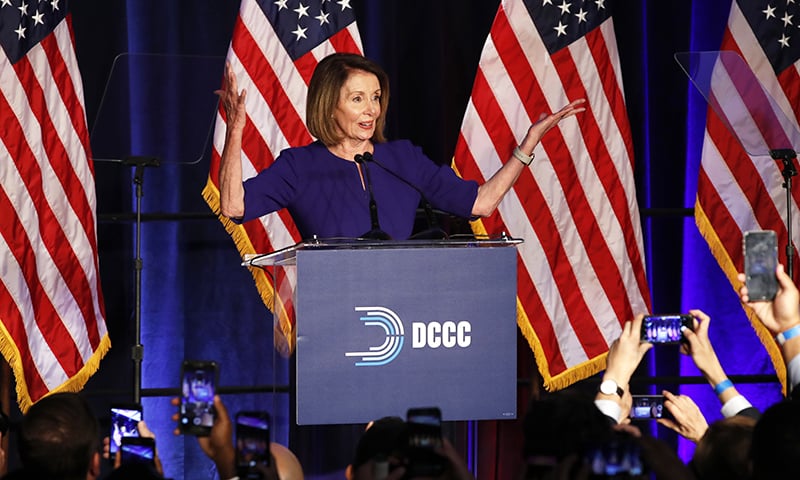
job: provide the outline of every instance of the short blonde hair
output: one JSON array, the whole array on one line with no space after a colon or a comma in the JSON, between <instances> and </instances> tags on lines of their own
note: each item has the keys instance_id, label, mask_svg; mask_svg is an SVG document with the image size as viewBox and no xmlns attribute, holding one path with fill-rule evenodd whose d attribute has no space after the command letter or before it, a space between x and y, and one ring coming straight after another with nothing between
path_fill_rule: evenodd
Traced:
<instances>
[{"instance_id":1,"label":"short blonde hair","mask_svg":"<svg viewBox=\"0 0 800 480\"><path fill-rule=\"evenodd\" d=\"M372 141L378 143L386 141L383 131L385 127L385 121L389 98L389 83L388 76L381 67L361 55L344 53L337 53L325 57L316 67L309 84L307 97L306 114L306 121L309 132L327 146L335 145L343 141L343 135L332 120L334 111L338 105L341 89L353 71L362 71L373 74L378 78L381 91L380 107L381 111L377 119Z\"/></svg>"}]
</instances>

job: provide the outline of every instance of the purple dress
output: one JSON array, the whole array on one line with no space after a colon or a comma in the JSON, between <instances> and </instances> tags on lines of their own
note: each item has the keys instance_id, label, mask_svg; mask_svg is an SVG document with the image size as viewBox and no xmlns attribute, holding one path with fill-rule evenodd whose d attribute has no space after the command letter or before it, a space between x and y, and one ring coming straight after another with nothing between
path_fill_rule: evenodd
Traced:
<instances>
[{"instance_id":1,"label":"purple dress","mask_svg":"<svg viewBox=\"0 0 800 480\"><path fill-rule=\"evenodd\" d=\"M284 150L270 167L244 182L244 222L287 207L304 239L316 235L321 238L355 238L370 230L369 193L363 188L357 164L335 156L319 141L306 146ZM407 184L374 163L368 165L381 229L397 240L407 239L411 235L421 195L408 184L416 186L434 208L468 219L477 195L478 183L460 179L449 166L438 166L425 156L420 148L407 141L394 141L374 145L374 159L387 169L406 180Z\"/></svg>"}]
</instances>

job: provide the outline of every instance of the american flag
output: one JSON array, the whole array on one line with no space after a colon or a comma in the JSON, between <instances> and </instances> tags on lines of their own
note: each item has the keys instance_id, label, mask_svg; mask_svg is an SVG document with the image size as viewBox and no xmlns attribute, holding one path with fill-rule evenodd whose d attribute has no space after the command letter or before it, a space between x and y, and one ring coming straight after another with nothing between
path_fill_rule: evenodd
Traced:
<instances>
[{"instance_id":1,"label":"american flag","mask_svg":"<svg viewBox=\"0 0 800 480\"><path fill-rule=\"evenodd\" d=\"M463 177L485 180L511 157L512 150L542 113L550 113L578 98L587 98L586 111L564 121L546 135L535 151L536 159L524 172L493 215L473 224L474 232L494 234L505 232L525 240L519 247L517 312L519 327L531 346L547 389L559 389L603 369L609 345L619 336L622 324L636 313L647 312L650 299L645 273L642 236L634 183L631 134L627 117L613 24L607 1L502 0L484 48L455 153L455 165Z\"/></svg>"},{"instance_id":2,"label":"american flag","mask_svg":"<svg viewBox=\"0 0 800 480\"><path fill-rule=\"evenodd\" d=\"M254 176L272 163L282 149L305 145L313 140L305 125L305 108L308 83L319 60L335 52L362 53L363 49L350 0L317 0L306 2L295 0L242 0L227 59L236 74L239 88L247 91L247 122L243 136L242 161L244 179ZM265 253L297 243L301 238L289 213L285 209L238 226L220 216L241 254ZM274 278L261 269L250 268L263 302L276 314L275 337L276 347L285 355L294 349L294 325L290 299L295 279L290 269L278 269ZM225 136L224 113L220 108L216 121L210 174L203 195L212 210L219 213L218 167Z\"/></svg>"},{"instance_id":3,"label":"american flag","mask_svg":"<svg viewBox=\"0 0 800 480\"><path fill-rule=\"evenodd\" d=\"M695 207L696 224L723 270L736 289L740 286L735 274L743 270L742 233L749 230L774 230L778 233L780 261L786 265L785 248L788 236L786 225L787 200L782 173L783 164L768 155L770 150L780 148L798 149L798 117L800 110L800 9L795 1L745 1L733 1L720 50L703 90L711 104L707 116ZM752 325L769 352L779 376L783 378L785 370L779 351L769 333L749 311ZM793 187L791 201L793 234L800 231L800 220L797 215L798 189ZM794 246L793 272L796 282L799 265L797 250ZM797 159L791 162L798 169Z\"/></svg>"},{"instance_id":4,"label":"american flag","mask_svg":"<svg viewBox=\"0 0 800 480\"><path fill-rule=\"evenodd\" d=\"M64 1L33 2L26 0L0 0L0 125L0 236L0 350L11 366L16 378L18 402L23 411L48 392L81 389L110 347L99 275L96 231L94 174L83 102L82 83L74 50L71 20Z\"/></svg>"}]
</instances>

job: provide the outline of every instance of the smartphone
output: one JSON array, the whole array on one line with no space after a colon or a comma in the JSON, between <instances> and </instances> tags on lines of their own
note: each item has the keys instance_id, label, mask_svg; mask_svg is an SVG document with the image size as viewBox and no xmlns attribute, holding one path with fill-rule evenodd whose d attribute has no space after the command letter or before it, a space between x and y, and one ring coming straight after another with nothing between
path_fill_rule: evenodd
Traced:
<instances>
[{"instance_id":1,"label":"smartphone","mask_svg":"<svg viewBox=\"0 0 800 480\"><path fill-rule=\"evenodd\" d=\"M744 233L744 271L746 278L745 283L750 301L756 301L773 300L778 290L777 278L775 274L778 262L777 253L777 239L774 231L768 230L764 231L748 231Z\"/></svg>"},{"instance_id":2,"label":"smartphone","mask_svg":"<svg viewBox=\"0 0 800 480\"><path fill-rule=\"evenodd\" d=\"M589 468L590 473L589 478L594 479L619 478L629 478L647 473L641 457L641 450L637 442L626 433L614 432L612 438L602 444L593 445L587 449L584 459Z\"/></svg>"},{"instance_id":3,"label":"smartphone","mask_svg":"<svg viewBox=\"0 0 800 480\"><path fill-rule=\"evenodd\" d=\"M181 377L182 390L179 426L182 433L199 436L205 436L209 435L215 416L213 404L218 376L218 368L216 362L210 361L194 361L188 360L183 362Z\"/></svg>"},{"instance_id":4,"label":"smartphone","mask_svg":"<svg viewBox=\"0 0 800 480\"><path fill-rule=\"evenodd\" d=\"M270 444L271 440L270 429L270 414L265 411L241 411L236 414L235 423L237 474L241 479L261 479L261 475L258 471L258 467L270 467Z\"/></svg>"},{"instance_id":5,"label":"smartphone","mask_svg":"<svg viewBox=\"0 0 800 480\"><path fill-rule=\"evenodd\" d=\"M632 419L654 419L663 418L664 412L664 395L632 395L632 405L629 417Z\"/></svg>"},{"instance_id":6,"label":"smartphone","mask_svg":"<svg viewBox=\"0 0 800 480\"><path fill-rule=\"evenodd\" d=\"M671 343L678 343L683 340L682 326L692 330L694 327L694 319L691 315L679 314L672 314L668 315L648 315L643 318L641 329L641 341L645 342L666 344Z\"/></svg>"},{"instance_id":7,"label":"smartphone","mask_svg":"<svg viewBox=\"0 0 800 480\"><path fill-rule=\"evenodd\" d=\"M120 445L121 457L121 464L125 465L133 463L142 463L155 466L155 439L148 437L123 437Z\"/></svg>"},{"instance_id":8,"label":"smartphone","mask_svg":"<svg viewBox=\"0 0 800 480\"><path fill-rule=\"evenodd\" d=\"M109 452L112 462L121 445L122 439L126 437L139 437L138 424L143 418L142 406L137 403L116 403L111 405L110 412L110 419L111 421L109 439Z\"/></svg>"},{"instance_id":9,"label":"smartphone","mask_svg":"<svg viewBox=\"0 0 800 480\"><path fill-rule=\"evenodd\" d=\"M407 451L408 463L407 470L409 478L429 476L437 477L444 473L446 465L445 460L434 450L442 446L441 413L439 407L427 407L425 408L412 408L407 411L406 421L408 432L408 447Z\"/></svg>"}]
</instances>

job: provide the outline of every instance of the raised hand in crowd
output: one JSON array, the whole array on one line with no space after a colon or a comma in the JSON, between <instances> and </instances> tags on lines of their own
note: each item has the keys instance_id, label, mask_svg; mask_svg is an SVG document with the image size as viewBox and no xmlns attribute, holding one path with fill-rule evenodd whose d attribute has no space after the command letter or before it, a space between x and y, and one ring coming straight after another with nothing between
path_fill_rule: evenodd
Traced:
<instances>
[{"instance_id":1,"label":"raised hand in crowd","mask_svg":"<svg viewBox=\"0 0 800 480\"><path fill-rule=\"evenodd\" d=\"M787 368L788 388L793 397L800 395L800 389L795 388L800 382L800 293L792 280L786 273L783 265L779 264L776 270L776 277L778 281L778 288L775 298L771 301L761 301L751 302L748 296L748 292L745 282L746 276L742 272L737 275L743 286L739 290L740 300L753 311L764 326L774 335L778 343Z\"/></svg>"},{"instance_id":2,"label":"raised hand in crowd","mask_svg":"<svg viewBox=\"0 0 800 480\"><path fill-rule=\"evenodd\" d=\"M627 418L631 403L629 385L630 379L644 356L652 347L651 343L641 342L641 329L643 314L639 314L631 321L626 321L619 338L611 344L607 358L607 366L602 378L600 389L595 398L595 403L602 412L619 424Z\"/></svg>"},{"instance_id":3,"label":"raised hand in crowd","mask_svg":"<svg viewBox=\"0 0 800 480\"><path fill-rule=\"evenodd\" d=\"M671 429L691 441L697 443L708 429L708 425L707 421L697 405L688 395L676 395L664 389L663 394L665 398L664 406L670 413L672 418L663 418L657 419L658 423L666 427Z\"/></svg>"},{"instance_id":4,"label":"raised hand in crowd","mask_svg":"<svg viewBox=\"0 0 800 480\"><path fill-rule=\"evenodd\" d=\"M739 291L741 301L753 311L768 330L776 335L800 324L800 293L790 277L785 272L783 264L779 264L776 270L776 275L778 282L778 291L773 301L761 301L751 302L748 296L748 292L745 282L746 277L744 273L738 273L738 280L743 283Z\"/></svg>"}]
</instances>

